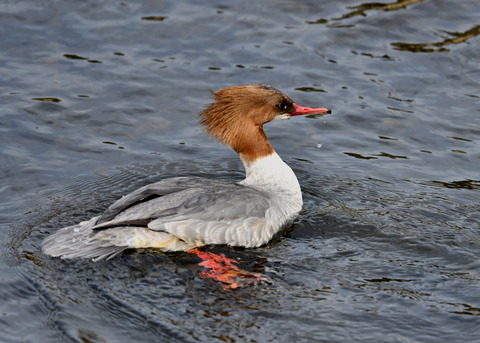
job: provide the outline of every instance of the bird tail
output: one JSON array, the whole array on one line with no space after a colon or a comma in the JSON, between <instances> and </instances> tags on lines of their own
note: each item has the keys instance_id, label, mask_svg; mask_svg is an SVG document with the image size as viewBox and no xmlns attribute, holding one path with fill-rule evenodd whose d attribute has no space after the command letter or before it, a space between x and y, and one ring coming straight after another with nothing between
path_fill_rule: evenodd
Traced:
<instances>
[{"instance_id":1,"label":"bird tail","mask_svg":"<svg viewBox=\"0 0 480 343\"><path fill-rule=\"evenodd\" d=\"M113 258L118 254L128 248L128 246L118 246L107 240L102 240L95 237L95 233L92 229L95 224L97 217L91 219L69 227L63 228L46 238L43 242L42 249L44 253L53 257L59 257L63 259L86 258L96 261Z\"/></svg>"}]
</instances>

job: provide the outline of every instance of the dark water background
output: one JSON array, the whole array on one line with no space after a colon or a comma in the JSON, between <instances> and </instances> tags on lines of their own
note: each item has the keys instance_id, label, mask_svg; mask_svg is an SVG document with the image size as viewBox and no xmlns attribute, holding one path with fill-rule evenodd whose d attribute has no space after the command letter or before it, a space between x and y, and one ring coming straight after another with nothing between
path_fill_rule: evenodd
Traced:
<instances>
[{"instance_id":1,"label":"dark water background","mask_svg":"<svg viewBox=\"0 0 480 343\"><path fill-rule=\"evenodd\" d=\"M365 3L358 1L145 1L58 1L8 0L0 2L0 342L480 342L480 7L477 0L406 0ZM295 169L304 193L304 210L291 228L268 246L248 251L217 246L211 250L239 260L242 269L262 274L268 281L230 290L199 277L193 260L185 254L164 255L156 252L133 252L101 263L52 259L41 254L41 240L58 229L100 213L118 197L143 185L172 175L198 175L239 180L244 172L235 154L206 136L196 124L196 114L208 102L209 90L245 83L269 84L289 94L299 105L332 107L333 115L304 117L270 123L265 129L276 151Z\"/></svg>"}]
</instances>

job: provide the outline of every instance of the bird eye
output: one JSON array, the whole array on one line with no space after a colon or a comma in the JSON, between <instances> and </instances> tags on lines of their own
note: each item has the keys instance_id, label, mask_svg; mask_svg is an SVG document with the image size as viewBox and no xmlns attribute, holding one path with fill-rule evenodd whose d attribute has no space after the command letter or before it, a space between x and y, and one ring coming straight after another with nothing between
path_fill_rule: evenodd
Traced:
<instances>
[{"instance_id":1,"label":"bird eye","mask_svg":"<svg viewBox=\"0 0 480 343\"><path fill-rule=\"evenodd\" d=\"M285 112L287 110L288 106L288 104L284 102L281 103L277 105L280 110L280 111Z\"/></svg>"}]
</instances>

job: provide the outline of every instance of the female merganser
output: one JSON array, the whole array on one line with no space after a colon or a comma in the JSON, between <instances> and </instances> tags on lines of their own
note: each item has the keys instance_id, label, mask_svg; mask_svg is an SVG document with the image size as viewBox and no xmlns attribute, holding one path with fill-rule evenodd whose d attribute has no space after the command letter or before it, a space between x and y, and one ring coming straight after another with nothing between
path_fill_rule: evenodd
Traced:
<instances>
[{"instance_id":1,"label":"female merganser","mask_svg":"<svg viewBox=\"0 0 480 343\"><path fill-rule=\"evenodd\" d=\"M242 182L235 183L199 177L179 177L163 180L143 187L121 198L113 204L101 215L75 225L61 229L44 240L43 247L44 254L68 259L75 258L110 259L127 248L157 248L163 251L187 251L204 245L221 244L251 248L266 244L284 225L298 214L302 207L302 194L297 178L291 169L276 153L270 144L263 130L263 125L274 119L306 114L331 113L327 108L311 108L299 106L283 93L269 86L255 85L243 85L225 88L212 93L215 101L199 114L201 122L213 137L229 146L237 152L246 170L246 177Z\"/></svg>"}]
</instances>

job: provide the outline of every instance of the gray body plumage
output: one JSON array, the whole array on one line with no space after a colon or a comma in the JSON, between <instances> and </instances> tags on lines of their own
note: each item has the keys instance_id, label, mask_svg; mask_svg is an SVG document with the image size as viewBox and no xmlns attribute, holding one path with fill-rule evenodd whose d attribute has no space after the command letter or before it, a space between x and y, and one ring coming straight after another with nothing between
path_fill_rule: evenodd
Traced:
<instances>
[{"instance_id":1,"label":"gray body plumage","mask_svg":"<svg viewBox=\"0 0 480 343\"><path fill-rule=\"evenodd\" d=\"M89 258L98 259L111 258L127 248L158 247L162 250L188 250L194 247L209 244L225 244L251 247L261 245L272 237L263 237L266 229L269 225L269 213L275 205L271 195L251 187L217 180L198 177L178 177L154 183L143 187L123 197L110 206L103 214L88 221L59 230L44 241L43 250L48 255L66 258Z\"/></svg>"}]
</instances>

